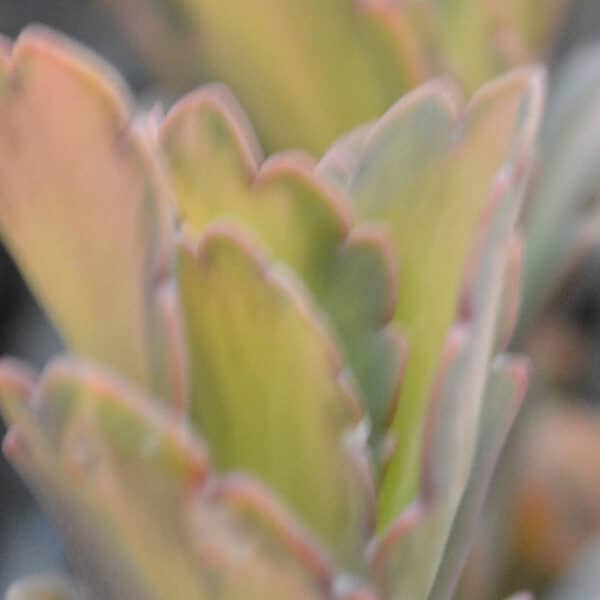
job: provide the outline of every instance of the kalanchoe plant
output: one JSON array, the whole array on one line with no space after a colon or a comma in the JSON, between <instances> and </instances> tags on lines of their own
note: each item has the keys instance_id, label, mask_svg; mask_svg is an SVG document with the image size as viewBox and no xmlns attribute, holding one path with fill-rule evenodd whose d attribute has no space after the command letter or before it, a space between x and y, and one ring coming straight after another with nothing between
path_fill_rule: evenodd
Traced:
<instances>
[{"instance_id":1,"label":"kalanchoe plant","mask_svg":"<svg viewBox=\"0 0 600 600\"><path fill-rule=\"evenodd\" d=\"M265 160L243 113L224 87L205 87L180 101L166 117L133 115L128 93L113 72L81 48L37 27L24 33L0 61L0 232L24 275L75 355L54 360L39 377L10 359L0 365L0 407L10 427L3 449L63 529L75 570L93 598L383 600L401 598L447 598L452 594L495 462L526 387L527 360L502 354L516 319L520 238L514 228L532 158L543 96L543 75L535 68L523 68L485 86L466 106L448 80L430 83L402 99L381 118L344 138L317 164L302 154L286 152ZM12 598L32 598L40 584L37 580L14 589Z\"/></svg>"},{"instance_id":2,"label":"kalanchoe plant","mask_svg":"<svg viewBox=\"0 0 600 600\"><path fill-rule=\"evenodd\" d=\"M188 91L191 82L202 83L212 78L229 84L248 110L267 148L278 150L294 145L321 154L342 133L378 116L401 95L433 77L450 71L470 93L505 69L547 55L569 0L330 0L232 0L226 3L220 0L105 0L115 11L148 60L148 67L159 75L162 88Z\"/></svg>"},{"instance_id":3,"label":"kalanchoe plant","mask_svg":"<svg viewBox=\"0 0 600 600\"><path fill-rule=\"evenodd\" d=\"M547 108L540 134L540 160L531 181L523 222L527 241L523 273L523 305L513 344L527 351L536 366L536 384L532 386L523 422L514 441L514 448L490 502L495 515L488 518L479 544L483 547L493 538L493 547L474 558L472 572L487 572L486 582L492 591L481 596L494 597L517 581L541 594L547 592L573 563L590 540L600 534L600 517L597 500L599 484L594 457L598 452L600 421L593 406L598 400L598 265L600 242L598 222L600 130L600 49L587 46L568 58L556 71L551 82ZM567 593L561 583L559 593Z\"/></svg>"}]
</instances>

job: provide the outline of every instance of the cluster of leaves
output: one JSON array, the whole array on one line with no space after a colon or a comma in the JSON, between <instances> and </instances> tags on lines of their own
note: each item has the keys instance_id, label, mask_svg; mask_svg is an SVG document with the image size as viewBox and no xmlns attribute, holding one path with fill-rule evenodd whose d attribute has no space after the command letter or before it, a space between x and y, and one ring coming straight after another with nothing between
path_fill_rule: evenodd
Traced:
<instances>
[{"instance_id":1,"label":"cluster of leaves","mask_svg":"<svg viewBox=\"0 0 600 600\"><path fill-rule=\"evenodd\" d=\"M540 589L554 587L563 572L572 567L584 547L600 534L597 494L598 415L591 405L597 403L598 296L594 265L600 250L598 213L600 132L600 53L598 47L587 47L577 51L563 61L551 78L548 104L540 136L540 158L529 194L523 219L527 248L523 277L523 303L514 341L531 355L536 365L537 385L528 402L529 413L519 434L517 467L507 477L505 504L510 527L502 526L495 539L502 541L510 562L499 576L509 580L511 567L519 564L521 580ZM596 566L585 565L557 589L556 597L578 597L576 578L599 588ZM579 317L583 322L575 322L566 309L579 301Z\"/></svg>"},{"instance_id":2,"label":"cluster of leaves","mask_svg":"<svg viewBox=\"0 0 600 600\"><path fill-rule=\"evenodd\" d=\"M450 83L436 80L403 98L382 117L342 138L318 163L300 153L279 153L266 160L242 111L223 86L204 87L181 100L167 116L134 114L127 90L111 70L84 50L44 30L30 29L0 55L0 228L4 241L74 355L52 362L39 378L12 360L0 366L0 407L11 428L4 445L7 454L63 528L82 580L101 598L341 599L448 598L453 590L491 472L526 386L527 361L502 354L516 320L521 242L515 226L532 161L543 96L543 77L537 69L520 69L484 86L466 105ZM295 126L293 110L285 126Z\"/></svg>"},{"instance_id":3,"label":"cluster of leaves","mask_svg":"<svg viewBox=\"0 0 600 600\"><path fill-rule=\"evenodd\" d=\"M243 102L269 151L297 147L320 155L335 139L360 124L376 118L406 92L440 74L452 74L469 93L508 68L535 60L547 52L568 0L328 0L237 0L224 7L221 0L105 0L115 11L147 58L148 67L159 74L162 86L178 92L213 78L226 83Z\"/></svg>"},{"instance_id":4,"label":"cluster of leaves","mask_svg":"<svg viewBox=\"0 0 600 600\"><path fill-rule=\"evenodd\" d=\"M178 91L194 82L214 78L226 81L243 101L269 150L299 146L321 154L335 138L362 122L371 122L403 93L439 73L451 73L470 92L505 68L545 55L567 1L514 0L510 1L444 0L337 0L327 3L307 1L239 0L226 9L213 0L131 0L110 2L148 57L148 65L159 73L162 86ZM580 379L591 351L553 313L553 300L572 283L584 262L598 253L596 201L598 187L597 148L600 139L595 106L599 88L598 51L590 48L564 64L551 82L551 95L541 135L541 158L532 183L524 222L526 243L523 308L517 330L517 345L533 353L539 372L545 379L560 380L563 372L576 369L575 377ZM319 173L345 190L356 166L355 160L372 125L351 135L330 153ZM429 385L431 374L426 361L420 385L417 374L409 372L403 384L408 397ZM414 233L423 229L431 215L425 213L417 228L408 223L400 235L415 242L409 252L419 252L420 239ZM405 453L417 453L410 433L415 423L409 416L404 427L398 426L398 439L405 440ZM420 360L421 332L408 327L405 331L411 338L412 359ZM407 492L398 492L404 504L415 488L406 482ZM414 409L400 405L398 422ZM511 262L519 262L519 247L513 246ZM406 294L399 296L399 311L413 309L403 304ZM423 274L432 281L440 275L431 270ZM398 471L415 460L395 465ZM377 351L366 354L377 360Z\"/></svg>"}]
</instances>

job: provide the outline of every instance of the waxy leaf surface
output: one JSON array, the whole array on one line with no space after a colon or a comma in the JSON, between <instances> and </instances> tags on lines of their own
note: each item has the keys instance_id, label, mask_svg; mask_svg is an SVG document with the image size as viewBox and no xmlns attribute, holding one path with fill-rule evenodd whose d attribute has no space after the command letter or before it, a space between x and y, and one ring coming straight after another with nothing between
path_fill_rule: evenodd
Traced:
<instances>
[{"instance_id":1,"label":"waxy leaf surface","mask_svg":"<svg viewBox=\"0 0 600 600\"><path fill-rule=\"evenodd\" d=\"M486 385L480 418L478 423L477 442L473 455L472 464L451 529L445 543L444 554L436 574L435 580L429 596L430 600L448 600L452 598L461 573L482 512L484 503L493 474L501 452L513 423L523 401L527 386L529 367L526 359L501 356L493 364Z\"/></svg>"},{"instance_id":2,"label":"waxy leaf surface","mask_svg":"<svg viewBox=\"0 0 600 600\"><path fill-rule=\"evenodd\" d=\"M320 155L337 137L382 113L407 91L437 75L450 73L470 92L511 67L542 59L552 41L569 0L339 0L230 0L227 4L214 0L107 0L142 48L149 68L159 73L163 84L179 92L193 84L218 79L231 87L249 111L269 151L298 147Z\"/></svg>"},{"instance_id":3,"label":"waxy leaf surface","mask_svg":"<svg viewBox=\"0 0 600 600\"><path fill-rule=\"evenodd\" d=\"M269 249L275 259L289 265L304 283L328 318L341 343L345 361L351 369L365 404L368 408L375 432L381 430L397 397L405 349L402 338L387 325L394 311L397 270L393 258L390 238L381 229L365 226L352 228L352 218L346 202L329 186L322 184L314 175L314 165L306 156L288 153L273 156L259 167L260 151L244 116L224 88L212 85L185 98L168 116L161 130L161 143L175 191L180 219L195 236L216 220L235 221L251 229Z\"/></svg>"},{"instance_id":4,"label":"waxy leaf surface","mask_svg":"<svg viewBox=\"0 0 600 600\"><path fill-rule=\"evenodd\" d=\"M365 442L351 435L361 419L360 409L344 384L341 360L313 305L291 280L259 256L249 240L230 228L219 227L208 231L197 245L181 245L178 255L178 279L188 340L191 387L190 419L207 440L215 465L222 470L241 470L257 476L279 496L316 536L325 541L343 563L357 564L368 527L368 495L356 463Z\"/></svg>"},{"instance_id":5,"label":"waxy leaf surface","mask_svg":"<svg viewBox=\"0 0 600 600\"><path fill-rule=\"evenodd\" d=\"M401 591L413 597L434 598L450 598L464 562L472 534L498 453L513 418L493 420L488 411L495 415L504 408L513 416L515 403L519 405L526 388L527 368L518 362L502 362L488 375L494 353L504 348L498 345L508 338L512 322L498 317L511 312L514 297L505 293L506 285L511 283L513 265L511 259L516 226L532 155L526 153L515 163L507 167L498 179L480 215L477 231L468 256L459 314L461 322L455 326L448 337L429 400L424 428L419 494L415 505L405 510L382 539L374 564L378 573L392 597ZM532 110L540 117L542 97L541 80L531 92ZM535 118L523 133L527 145L538 127ZM412 566L415 562L421 566L417 572ZM441 568L440 579L435 576ZM409 592L402 588L411 585Z\"/></svg>"},{"instance_id":6,"label":"waxy leaf surface","mask_svg":"<svg viewBox=\"0 0 600 600\"><path fill-rule=\"evenodd\" d=\"M3 74L0 68L0 234L32 289L73 351L111 366L123 374L154 389L163 391L153 355L160 343L153 327L155 286L167 261L165 198L143 139L128 126L132 117L125 93L111 71L83 50L49 32L35 28L25 31L16 43Z\"/></svg>"},{"instance_id":7,"label":"waxy leaf surface","mask_svg":"<svg viewBox=\"0 0 600 600\"><path fill-rule=\"evenodd\" d=\"M386 472L379 499L379 526L384 527L413 499L416 492L418 453L426 401L447 332L455 317L469 250L476 241L477 227L488 199L508 175L508 185L519 185L523 160L530 156L541 107L541 79L539 71L526 69L514 72L484 87L469 104L461 118L455 94L442 82L429 84L400 101L374 128L364 144L363 153L350 184L355 208L361 218L382 221L390 228L402 277L395 320L407 334L410 353L401 397L392 427L398 443L395 455Z\"/></svg>"},{"instance_id":8,"label":"waxy leaf surface","mask_svg":"<svg viewBox=\"0 0 600 600\"><path fill-rule=\"evenodd\" d=\"M373 573L385 600L403 597L426 598L430 600L448 600L452 598L470 546L498 457L525 393L527 378L527 366L524 360L500 357L493 365L486 386L477 433L477 442L471 466L466 469L457 447L463 434L462 424L455 414L456 404L448 401L448 388L452 386L460 359L458 353L464 350L468 337L459 335L448 357L450 361L440 388L441 394L436 400L438 406L437 423L432 434L442 437L437 440L433 439L429 467L429 481L423 481L420 499L404 513L378 543L372 561Z\"/></svg>"},{"instance_id":9,"label":"waxy leaf surface","mask_svg":"<svg viewBox=\"0 0 600 600\"><path fill-rule=\"evenodd\" d=\"M224 4L217 0L151 2L143 0L128 1L125 8L114 0L115 9L128 23L145 14L147 23L169 21L175 24L170 35L181 59L198 61L197 84L209 77L226 82L243 101L267 146L273 151L296 147L315 153L322 153L333 140L352 128L380 114L407 89L428 76L428 68L412 25L418 25L423 12L416 2L407 2L401 7L393 3L307 0L241 0ZM186 44L188 56L183 56L181 40L192 40L192 49ZM163 77L172 81L173 69ZM202 44L197 44L198 32L202 32ZM142 33L139 26L131 27L138 34ZM148 43L138 36L142 45L147 47Z\"/></svg>"},{"instance_id":10,"label":"waxy leaf surface","mask_svg":"<svg viewBox=\"0 0 600 600\"><path fill-rule=\"evenodd\" d=\"M72 560L81 575L103 599L164 599L178 597L202 600L236 600L245 584L248 599L267 598L322 599L332 577L328 560L276 505L269 495L247 479L235 485L209 478L208 464L203 448L180 423L156 411L150 401L108 374L89 365L69 360L58 362L51 366L37 387L15 366L3 364L0 370L0 401L5 418L13 427L5 450L19 469L23 471L73 543Z\"/></svg>"}]
</instances>

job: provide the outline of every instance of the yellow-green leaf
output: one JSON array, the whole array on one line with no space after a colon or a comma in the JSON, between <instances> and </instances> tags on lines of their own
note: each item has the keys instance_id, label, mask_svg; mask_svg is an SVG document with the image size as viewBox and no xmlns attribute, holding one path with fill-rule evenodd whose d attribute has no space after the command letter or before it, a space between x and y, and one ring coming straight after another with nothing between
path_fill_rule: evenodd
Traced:
<instances>
[{"instance_id":1,"label":"yellow-green leaf","mask_svg":"<svg viewBox=\"0 0 600 600\"><path fill-rule=\"evenodd\" d=\"M172 182L181 219L193 234L201 233L212 221L227 219L251 228L277 260L288 264L303 281L327 316L340 340L345 360L351 368L374 425L375 431L379 431L397 397L403 355L402 342L386 326L395 310L396 269L389 236L380 229L365 226L352 229L352 217L346 200L315 176L313 162L303 155L287 153L273 156L259 167L261 153L246 118L226 90L218 86L209 86L187 97L169 114L161 130L161 143Z\"/></svg>"},{"instance_id":2,"label":"yellow-green leaf","mask_svg":"<svg viewBox=\"0 0 600 600\"><path fill-rule=\"evenodd\" d=\"M163 44L167 54L179 51L178 56L185 61L182 45L188 53L187 61L199 64L195 83L201 83L210 78L226 82L243 101L269 150L280 150L297 147L318 154L343 133L383 112L401 93L429 75L429 67L415 32L426 15L419 2L391 3L354 2L347 0L331 0L325 4L319 0L241 0L225 4L216 0L150 2L146 0L136 0L136 17L143 14L147 23L171 23L173 27L161 29L174 41L173 49ZM189 74L189 68L185 66L178 70L181 75ZM175 68L164 77L172 81ZM157 64L165 64L164 56Z\"/></svg>"},{"instance_id":3,"label":"yellow-green leaf","mask_svg":"<svg viewBox=\"0 0 600 600\"><path fill-rule=\"evenodd\" d=\"M365 490L354 458L356 434L351 434L360 422L361 412L343 383L343 364L310 299L287 277L261 257L242 234L224 226L206 231L198 246L181 245L178 255L178 280L188 340L191 386L190 419L207 440L216 466L222 470L236 469L254 474L284 500L307 527L332 548L340 561L356 565L368 528L368 514Z\"/></svg>"},{"instance_id":4,"label":"yellow-green leaf","mask_svg":"<svg viewBox=\"0 0 600 600\"><path fill-rule=\"evenodd\" d=\"M426 400L447 332L455 316L468 252L475 241L476 229L484 206L498 179L506 176L501 170L510 168L519 174L524 158L530 156L540 114L542 76L534 68L514 72L484 87L469 104L460 118L455 94L442 82L432 83L401 100L374 128L364 144L363 153L350 184L356 212L364 219L383 221L390 227L402 276L395 320L407 334L411 352L403 385L403 393L392 427L398 446L382 485L379 501L379 526L384 527L412 500L416 491L418 451ZM519 178L510 176L509 183L520 182Z\"/></svg>"},{"instance_id":5,"label":"yellow-green leaf","mask_svg":"<svg viewBox=\"0 0 600 600\"><path fill-rule=\"evenodd\" d=\"M87 52L47 31L33 27L22 34L13 48L8 72L0 88L0 234L28 282L73 351L112 366L120 372L157 390L162 387L152 355L159 341L153 328L155 284L165 270L168 259L164 195L145 140L129 126L132 116L126 92L114 73Z\"/></svg>"},{"instance_id":6,"label":"yellow-green leaf","mask_svg":"<svg viewBox=\"0 0 600 600\"><path fill-rule=\"evenodd\" d=\"M164 600L175 597L203 600L234 600L246 584L249 599L278 599L289 593L291 599L323 600L334 575L330 560L272 498L249 480L236 485L210 476L205 451L181 422L160 412L153 403L115 377L91 365L66 359L50 366L37 387L21 367L4 363L0 367L0 404L12 428L5 449L10 459L23 473L61 527L67 541L72 564L93 591L107 599L137 598ZM223 491L233 487L238 490L232 499Z\"/></svg>"},{"instance_id":7,"label":"yellow-green leaf","mask_svg":"<svg viewBox=\"0 0 600 600\"><path fill-rule=\"evenodd\" d=\"M429 447L424 455L425 477L422 482L421 496L376 543L371 559L372 572L384 600L393 600L400 597L423 598L430 600L448 600L453 597L454 590L465 560L499 454L525 394L528 370L527 361L521 358L502 357L494 363L487 382L477 434L477 444L472 464L466 468L455 460L461 453L460 447L461 429L454 402L449 402L445 389L452 388L458 362L468 340L467 331L455 330L449 341L446 354L446 363L434 402L428 434Z\"/></svg>"},{"instance_id":8,"label":"yellow-green leaf","mask_svg":"<svg viewBox=\"0 0 600 600\"><path fill-rule=\"evenodd\" d=\"M477 442L473 457L473 462L446 543L447 550L436 573L435 582L428 597L431 600L448 600L452 598L466 559L481 514L486 496L498 459L513 423L523 401L527 387L529 367L526 359L522 357L501 356L494 363L487 382L478 427Z\"/></svg>"}]
</instances>

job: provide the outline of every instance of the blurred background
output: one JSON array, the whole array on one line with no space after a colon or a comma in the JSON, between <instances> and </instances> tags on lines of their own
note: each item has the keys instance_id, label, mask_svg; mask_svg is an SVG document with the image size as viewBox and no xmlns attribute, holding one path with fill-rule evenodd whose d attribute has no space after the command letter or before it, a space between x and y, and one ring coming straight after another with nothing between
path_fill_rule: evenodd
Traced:
<instances>
[{"instance_id":1,"label":"blurred background","mask_svg":"<svg viewBox=\"0 0 600 600\"><path fill-rule=\"evenodd\" d=\"M600 244L595 244L583 259L576 261L545 302L541 316L517 343L531 352L541 367L556 374L551 387L534 384L529 405L515 431L494 486L485 521L464 578L458 598L482 600L497 598L523 588L534 589L547 599L575 578L580 591L573 598L600 598L597 578L585 588L590 573L600 573L600 338ZM45 23L93 47L124 74L137 94L153 97L156 83L130 39L101 0L0 0L0 33L13 37L29 22ZM64 567L59 541L8 464L0 456L0 596L10 581L24 574ZM61 348L59 340L36 306L5 253L0 250L0 353L23 357L38 367ZM558 65L582 45L600 41L600 2L596 0L574 0L552 51L551 66Z\"/></svg>"}]
</instances>

